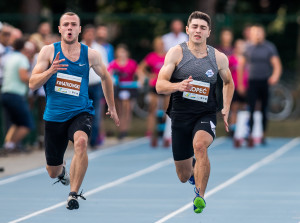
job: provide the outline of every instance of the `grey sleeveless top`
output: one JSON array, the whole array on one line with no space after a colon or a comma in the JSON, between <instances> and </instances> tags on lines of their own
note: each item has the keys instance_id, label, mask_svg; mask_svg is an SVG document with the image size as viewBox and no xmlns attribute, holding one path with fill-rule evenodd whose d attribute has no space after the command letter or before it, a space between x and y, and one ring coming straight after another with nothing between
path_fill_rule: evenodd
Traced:
<instances>
[{"instance_id":1,"label":"grey sleeveless top","mask_svg":"<svg viewBox=\"0 0 300 223\"><path fill-rule=\"evenodd\" d=\"M183 97L183 92L178 91L171 94L170 104L167 113L172 116L174 114L193 114L198 115L210 113L214 113L217 111L216 88L218 69L215 56L215 49L207 44L207 49L208 55L203 58L198 58L194 56L188 48L187 44L188 43L184 42L179 45L182 47L183 57L179 64L176 67L171 77L171 82L173 83L180 82L192 75L193 80L205 82L210 84L210 88L207 102L196 101L189 99Z\"/></svg>"}]
</instances>

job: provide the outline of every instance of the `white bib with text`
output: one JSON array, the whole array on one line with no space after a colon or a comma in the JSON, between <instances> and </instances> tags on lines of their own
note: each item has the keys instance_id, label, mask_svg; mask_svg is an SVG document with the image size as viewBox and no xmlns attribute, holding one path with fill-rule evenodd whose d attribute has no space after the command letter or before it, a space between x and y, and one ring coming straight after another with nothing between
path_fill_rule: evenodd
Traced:
<instances>
[{"instance_id":1,"label":"white bib with text","mask_svg":"<svg viewBox=\"0 0 300 223\"><path fill-rule=\"evenodd\" d=\"M208 83L200 81L193 80L193 81L189 83L192 85L192 89L189 91L183 92L183 97L192 100L194 100L207 103L208 99L208 97L210 89L210 83Z\"/></svg>"},{"instance_id":2,"label":"white bib with text","mask_svg":"<svg viewBox=\"0 0 300 223\"><path fill-rule=\"evenodd\" d=\"M82 78L77 76L66 74L61 73L57 73L57 77L55 87L55 91L61 93L70 95L75 96L79 96Z\"/></svg>"}]
</instances>

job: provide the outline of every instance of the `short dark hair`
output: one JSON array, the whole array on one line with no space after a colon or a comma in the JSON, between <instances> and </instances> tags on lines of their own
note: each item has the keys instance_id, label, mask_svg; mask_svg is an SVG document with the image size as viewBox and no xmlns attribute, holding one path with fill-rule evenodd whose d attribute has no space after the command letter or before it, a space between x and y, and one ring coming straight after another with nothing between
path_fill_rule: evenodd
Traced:
<instances>
[{"instance_id":1,"label":"short dark hair","mask_svg":"<svg viewBox=\"0 0 300 223\"><path fill-rule=\"evenodd\" d=\"M61 19L64 15L73 16L74 16L74 15L78 17L79 21L79 26L81 22L80 19L80 17L78 16L79 15L74 12L68 11L69 12L64 12L66 13L62 14L59 20L59 24L61 20Z\"/></svg>"},{"instance_id":2,"label":"short dark hair","mask_svg":"<svg viewBox=\"0 0 300 223\"><path fill-rule=\"evenodd\" d=\"M187 26L189 26L193 18L194 19L201 19L206 21L208 25L209 29L211 29L211 19L209 15L205 13L199 11L196 11L192 12L188 19Z\"/></svg>"},{"instance_id":3,"label":"short dark hair","mask_svg":"<svg viewBox=\"0 0 300 223\"><path fill-rule=\"evenodd\" d=\"M15 51L20 51L24 48L26 41L26 39L24 38L18 38L20 39L16 39L13 43L13 47Z\"/></svg>"},{"instance_id":4,"label":"short dark hair","mask_svg":"<svg viewBox=\"0 0 300 223\"><path fill-rule=\"evenodd\" d=\"M95 29L95 26L92 24L88 24L84 26L83 29L83 33L87 32L87 30L94 29Z\"/></svg>"},{"instance_id":5,"label":"short dark hair","mask_svg":"<svg viewBox=\"0 0 300 223\"><path fill-rule=\"evenodd\" d=\"M254 27L261 28L265 33L265 28L262 24L258 23L254 24L250 27Z\"/></svg>"}]
</instances>

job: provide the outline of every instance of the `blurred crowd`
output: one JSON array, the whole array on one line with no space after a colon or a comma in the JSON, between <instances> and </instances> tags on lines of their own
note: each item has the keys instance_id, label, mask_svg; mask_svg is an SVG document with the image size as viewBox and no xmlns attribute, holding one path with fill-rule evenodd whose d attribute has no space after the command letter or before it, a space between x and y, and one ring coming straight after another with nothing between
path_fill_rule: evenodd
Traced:
<instances>
[{"instance_id":1,"label":"blurred crowd","mask_svg":"<svg viewBox=\"0 0 300 223\"><path fill-rule=\"evenodd\" d=\"M109 27L103 24L99 25L88 24L82 27L81 42L98 51L114 80L116 105L121 124L115 134L120 141L128 136L132 126L133 106L137 102L140 92L145 92L147 115L145 135L149 137L150 144L155 148L161 140L164 147L169 147L171 142L170 121L164 112L169 102L169 97L156 94L155 86L158 74L163 64L165 55L170 48L189 39L184 30L185 26L181 20L176 19L171 22L170 32L162 36L158 36L153 39L153 49L139 62L130 57L130 50L126 44L121 43L115 46L110 43ZM35 66L38 54L43 46L60 41L60 37L57 32L53 33L51 23L44 22L39 25L37 32L32 34L24 34L21 30L6 23L0 23L0 76L2 121L5 137L2 151L6 153L17 151L26 151L26 146L23 139L32 131L37 131L36 144L43 148L44 133L43 116L45 105L45 93L43 88L31 92L28 88L28 83L32 68ZM242 34L243 38L235 39L232 29L224 28L220 33L218 45L214 47L228 56L229 65L236 88L232 103L229 124L235 147L240 147L245 139L249 146L253 147L256 142L252 135L255 118L253 114L255 110L260 110L262 131L259 142L265 143L265 135L267 123L268 86L276 84L279 80L281 72L281 63L275 46L265 39L265 32L263 27L259 25L246 25ZM96 112L95 118L90 139L90 147L96 149L103 144L106 134L104 123L105 103L100 79L91 68L89 86L89 95L93 102ZM239 121L238 112L243 110L249 112L248 130L245 136L237 136L237 122Z\"/></svg>"}]
</instances>

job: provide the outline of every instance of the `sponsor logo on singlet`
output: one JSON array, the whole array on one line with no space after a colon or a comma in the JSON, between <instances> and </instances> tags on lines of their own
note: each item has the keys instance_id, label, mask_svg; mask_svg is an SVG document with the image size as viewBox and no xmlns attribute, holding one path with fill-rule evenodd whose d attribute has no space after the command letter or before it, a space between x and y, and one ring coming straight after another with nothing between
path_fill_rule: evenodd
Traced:
<instances>
[{"instance_id":1,"label":"sponsor logo on singlet","mask_svg":"<svg viewBox=\"0 0 300 223\"><path fill-rule=\"evenodd\" d=\"M214 74L212 70L210 69L208 70L207 70L205 74L208 76L206 77L212 77Z\"/></svg>"}]
</instances>

